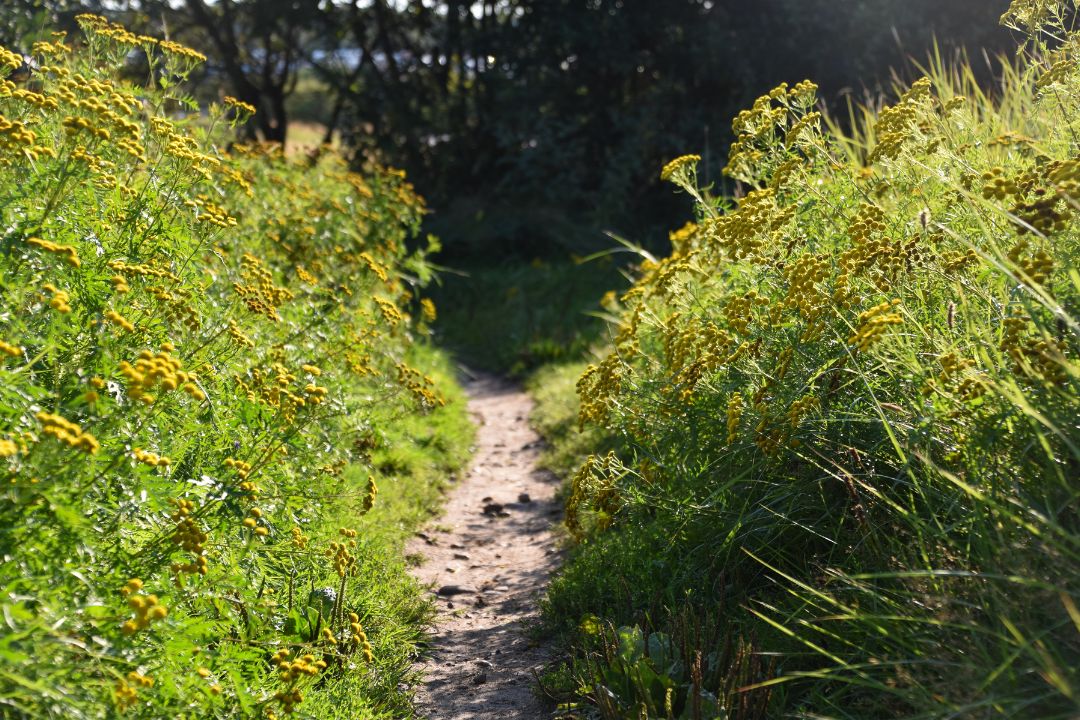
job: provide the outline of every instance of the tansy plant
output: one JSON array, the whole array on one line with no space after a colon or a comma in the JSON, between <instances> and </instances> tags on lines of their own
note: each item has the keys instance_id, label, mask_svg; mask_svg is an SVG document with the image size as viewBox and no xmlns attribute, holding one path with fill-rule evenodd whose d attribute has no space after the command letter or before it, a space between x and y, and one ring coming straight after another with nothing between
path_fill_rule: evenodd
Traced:
<instances>
[{"instance_id":1,"label":"tansy plant","mask_svg":"<svg viewBox=\"0 0 1080 720\"><path fill-rule=\"evenodd\" d=\"M572 481L567 524L585 544L551 593L548 616L572 619L605 606L582 587L610 587L641 606L657 608L650 625L667 633L693 615L681 663L700 666L699 677L658 695L605 685L605 669L581 681L607 717L1075 717L1080 711L1080 327L1080 144L1080 37L1071 30L1072 2L1016 0L1003 21L1028 30L1027 54L1002 64L1000 96L985 95L967 68L936 62L880 112L852 113L856 128L845 135L814 110L814 85L780 86L737 117L726 174L738 182L739 195L726 210L697 186L694 155L673 160L662 176L697 199L696 219L673 235L671 256L641 263L636 284L609 306L618 312L611 350L579 380L582 424L600 426L622 440L624 452L590 459ZM707 629L720 623L720 637L740 637L771 662L749 678L724 665L723 639L709 646Z\"/></svg>"},{"instance_id":2,"label":"tansy plant","mask_svg":"<svg viewBox=\"0 0 1080 720\"><path fill-rule=\"evenodd\" d=\"M173 42L134 34L100 17L82 15L78 39L55 35L31 48L37 68L28 79L5 79L24 59L0 49L0 567L4 631L0 640L0 715L7 717L265 717L304 712L305 698L338 678L380 673L379 609L357 592L356 576L368 561L362 532L337 533L372 508L376 491L367 447L361 442L382 419L424 414L444 402L432 379L410 363L417 327L410 314L419 280L430 275L421 252L409 252L405 243L417 231L424 204L399 171L375 166L357 174L329 155L294 163L275 148L241 144L224 151L229 128L254 110L233 98L200 114L181 88L203 56ZM150 73L142 79L120 79L119 71L132 52L145 56ZM313 600L324 587L334 594L332 607Z\"/></svg>"}]
</instances>

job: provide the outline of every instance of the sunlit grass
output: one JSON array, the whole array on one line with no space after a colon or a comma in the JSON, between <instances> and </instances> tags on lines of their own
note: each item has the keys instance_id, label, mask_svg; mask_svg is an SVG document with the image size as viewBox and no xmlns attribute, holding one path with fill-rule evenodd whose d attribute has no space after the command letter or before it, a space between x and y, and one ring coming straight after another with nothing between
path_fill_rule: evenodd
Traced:
<instances>
[{"instance_id":1,"label":"sunlit grass","mask_svg":"<svg viewBox=\"0 0 1080 720\"><path fill-rule=\"evenodd\" d=\"M292 159L276 147L229 142L253 108L231 97L201 113L186 93L185 79L204 60L197 52L168 41L138 36L97 16L79 16L82 35L33 44L36 72L18 75L23 56L0 50L0 83L0 586L5 629L0 638L0 716L16 718L310 717L387 718L410 714L405 686L431 607L403 566L403 538L436 510L445 476L463 466L472 437L468 415L445 358L425 343L431 309L419 296L432 271L424 249L411 250L425 207L402 173L373 165L356 174L334 153ZM148 57L150 74L137 85L121 72L135 45Z\"/></svg>"},{"instance_id":2,"label":"sunlit grass","mask_svg":"<svg viewBox=\"0 0 1080 720\"><path fill-rule=\"evenodd\" d=\"M816 113L812 85L779 88L737 118L728 173L742 185L730 208L700 191L693 155L665 169L672 182L699 201L695 221L673 235L674 253L662 259L643 258L634 288L620 295L611 353L586 370L577 386L585 427L615 435L621 451L589 459L571 478L568 521L580 544L546 600L549 625L575 638L575 659L552 677L568 697L587 697L604 717L1067 718L1080 713L1080 625L1076 611L1080 572L1079 486L1080 306L1076 109L1080 101L1080 69L1061 3L1017 3L1048 11L1049 32L1032 31L1028 55L1001 63L997 87L982 89L968 67L930 58L922 81L897 89L898 101L878 109L853 109L850 135ZM634 653L634 625L657 634L656 652L675 664ZM552 425L555 436L573 436L567 426Z\"/></svg>"}]
</instances>

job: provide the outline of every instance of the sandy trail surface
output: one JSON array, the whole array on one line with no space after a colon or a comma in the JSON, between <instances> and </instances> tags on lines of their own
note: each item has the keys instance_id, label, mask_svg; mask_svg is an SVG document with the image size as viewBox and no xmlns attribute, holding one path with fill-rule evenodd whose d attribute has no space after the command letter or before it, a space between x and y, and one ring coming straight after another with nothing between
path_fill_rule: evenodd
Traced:
<instances>
[{"instance_id":1,"label":"sandy trail surface","mask_svg":"<svg viewBox=\"0 0 1080 720\"><path fill-rule=\"evenodd\" d=\"M537 600L559 560L555 527L562 511L554 496L559 483L553 475L536 467L542 441L527 424L533 401L518 387L492 377L480 377L467 384L471 412L478 427L475 458L469 474L450 492L444 516L411 541L408 551L425 557L413 574L436 595L438 614L431 653L420 668L425 683L417 689L416 706L419 716L433 720L538 720L549 715L533 692L534 677L550 658L550 650L530 637L527 630L538 618Z\"/></svg>"}]
</instances>

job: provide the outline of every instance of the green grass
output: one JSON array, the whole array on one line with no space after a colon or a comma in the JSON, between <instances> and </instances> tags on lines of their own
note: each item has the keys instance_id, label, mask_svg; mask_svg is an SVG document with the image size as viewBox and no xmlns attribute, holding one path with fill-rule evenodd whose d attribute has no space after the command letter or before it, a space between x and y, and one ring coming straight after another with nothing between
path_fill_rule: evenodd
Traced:
<instances>
[{"instance_id":1,"label":"green grass","mask_svg":"<svg viewBox=\"0 0 1080 720\"><path fill-rule=\"evenodd\" d=\"M531 424L548 442L541 457L541 465L563 478L569 476L590 454L606 450L612 443L612 439L600 429L593 427L580 428L578 419L580 407L575 389L576 383L587 366L587 362L583 360L577 362L548 364L537 369L527 378L525 385L535 404L530 420Z\"/></svg>"},{"instance_id":2,"label":"green grass","mask_svg":"<svg viewBox=\"0 0 1080 720\"><path fill-rule=\"evenodd\" d=\"M465 363L480 370L520 377L545 364L575 361L585 356L591 347L606 340L606 325L594 314L602 311L599 302L604 293L625 284L618 268L609 257L586 263L535 261L531 264L510 264L461 268L444 273L439 287L430 289L440 314L434 328L439 342Z\"/></svg>"},{"instance_id":3,"label":"green grass","mask_svg":"<svg viewBox=\"0 0 1080 720\"><path fill-rule=\"evenodd\" d=\"M326 685L305 710L308 716L328 719L413 718L409 696L400 689L418 680L413 666L423 646L434 611L429 597L409 573L404 542L439 513L450 477L460 472L468 461L475 432L467 411L467 401L444 354L430 347L416 346L409 361L428 369L445 393L448 404L425 416L408 415L378 418L386 431L378 446L371 451L371 462L378 474L379 497L374 509L359 519L341 517L342 523L359 529L361 544L357 554L364 559L357 584L362 589L358 604L368 609L372 622L367 629L379 667L375 672L347 674ZM344 471L357 484L370 473L365 464Z\"/></svg>"},{"instance_id":4,"label":"green grass","mask_svg":"<svg viewBox=\"0 0 1080 720\"><path fill-rule=\"evenodd\" d=\"M457 383L451 363L442 351L422 346L413 350L423 358L421 365L434 368L432 374L441 388L445 388L446 406L423 416L411 414L384 419L386 430L385 443L372 451L372 464L384 479L380 486L379 504L361 520L368 536L378 538L388 544L399 546L420 526L437 514L451 477L468 463L476 429L469 418L465 393Z\"/></svg>"},{"instance_id":5,"label":"green grass","mask_svg":"<svg viewBox=\"0 0 1080 720\"><path fill-rule=\"evenodd\" d=\"M718 201L698 186L693 157L676 161L664 174L698 202L694 222L675 236L672 256L643 264L634 287L619 298L607 354L587 368L578 386L581 416L604 443L569 479L568 523L577 543L544 602L547 628L568 641L567 661L547 677L551 689L606 720L625 718L1073 718L1080 712L1080 439L1075 422L1080 412L1080 162L1076 161L1080 66L1073 51L1047 57L1046 36L1069 37L1067 4L1019 1L1012 19L1049 18L1050 32L1032 31L1029 55L1002 63L997 93L983 92L966 66L929 61L926 81L901 89L892 108L855 113L853 133L845 136L815 114L812 87L781 88L739 117L728 171L746 190L740 198ZM584 450L570 420L570 369L552 370L534 391L541 399L537 417L555 444L553 466L564 467Z\"/></svg>"}]
</instances>

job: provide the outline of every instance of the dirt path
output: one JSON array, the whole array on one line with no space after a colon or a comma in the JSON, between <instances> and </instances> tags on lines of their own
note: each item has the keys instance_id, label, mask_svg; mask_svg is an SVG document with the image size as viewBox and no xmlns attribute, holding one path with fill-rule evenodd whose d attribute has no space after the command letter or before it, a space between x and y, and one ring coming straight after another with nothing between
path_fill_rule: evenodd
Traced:
<instances>
[{"instance_id":1,"label":"dirt path","mask_svg":"<svg viewBox=\"0 0 1080 720\"><path fill-rule=\"evenodd\" d=\"M535 671L540 671L549 657L548 650L527 637L526 628L538 617L537 600L558 560L553 524L559 520L560 508L554 499L558 479L536 467L541 441L527 423L533 402L521 389L487 376L469 383L470 409L478 426L475 458L469 475L451 491L443 518L413 541L408 551L424 555L425 561L413 574L435 592L439 613L432 653L421 669L426 682L417 691L416 705L419 716L435 720L539 720L547 715L532 691Z\"/></svg>"}]
</instances>

